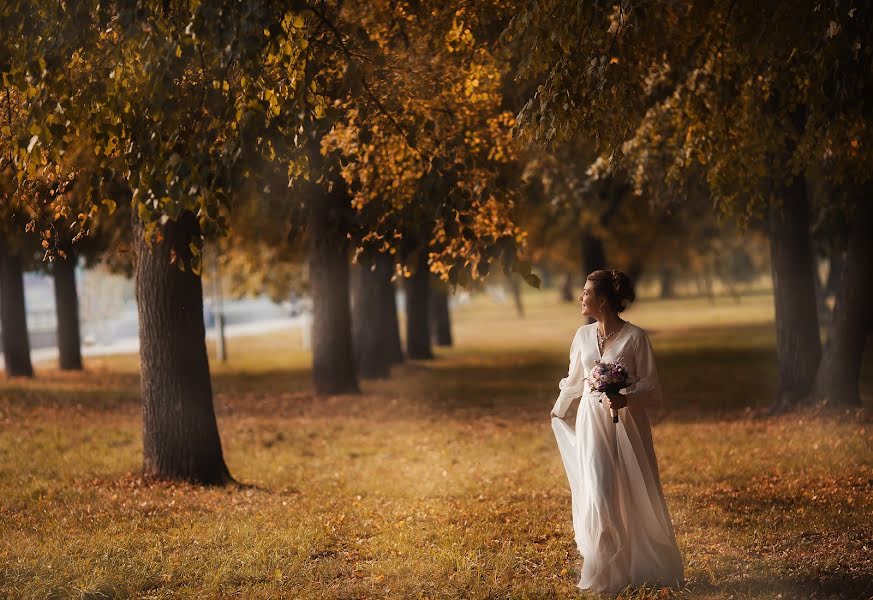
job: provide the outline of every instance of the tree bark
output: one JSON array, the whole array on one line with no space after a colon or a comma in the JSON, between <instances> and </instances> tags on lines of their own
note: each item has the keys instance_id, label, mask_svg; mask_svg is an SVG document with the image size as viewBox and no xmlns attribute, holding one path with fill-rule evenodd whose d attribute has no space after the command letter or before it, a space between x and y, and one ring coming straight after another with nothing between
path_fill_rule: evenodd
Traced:
<instances>
[{"instance_id":1,"label":"tree bark","mask_svg":"<svg viewBox=\"0 0 873 600\"><path fill-rule=\"evenodd\" d=\"M582 235L582 280L583 284L590 273L597 270L604 269L606 265L605 247L601 238L587 230L583 230ZM601 217L601 222L606 224L613 214L611 209ZM588 316L588 323L591 324L596 320ZM614 202L612 206L618 206Z\"/></svg>"},{"instance_id":2,"label":"tree bark","mask_svg":"<svg viewBox=\"0 0 873 600\"><path fill-rule=\"evenodd\" d=\"M363 261L352 267L352 332L355 361L358 375L364 379L389 378L390 370L391 341L389 335L388 313L383 305L386 301L384 286L385 278L390 283L390 272L386 274L384 268L380 269L380 264L374 260L368 261L362 257Z\"/></svg>"},{"instance_id":3,"label":"tree bark","mask_svg":"<svg viewBox=\"0 0 873 600\"><path fill-rule=\"evenodd\" d=\"M781 205L773 204L770 209L770 244L777 341L778 391L772 410L779 411L792 407L800 400L809 396L821 356L821 346L819 334L815 290L815 277L809 225L809 209L805 179L801 176L795 178L783 191Z\"/></svg>"},{"instance_id":4,"label":"tree bark","mask_svg":"<svg viewBox=\"0 0 873 600\"><path fill-rule=\"evenodd\" d=\"M825 297L836 294L841 282L845 259L843 250L833 249L830 254L829 259L828 273L823 288L823 292ZM873 202L873 199L868 200Z\"/></svg>"},{"instance_id":5,"label":"tree bark","mask_svg":"<svg viewBox=\"0 0 873 600\"><path fill-rule=\"evenodd\" d=\"M52 264L57 320L57 344L59 352L59 369L64 370L79 370L83 369L81 351L79 306L75 274L76 262L76 254L69 246L66 250L66 258L57 257Z\"/></svg>"},{"instance_id":6,"label":"tree bark","mask_svg":"<svg viewBox=\"0 0 873 600\"><path fill-rule=\"evenodd\" d=\"M514 300L517 314L519 318L524 318L525 314L524 307L519 279L512 274L510 274L508 278L508 285Z\"/></svg>"},{"instance_id":7,"label":"tree bark","mask_svg":"<svg viewBox=\"0 0 873 600\"><path fill-rule=\"evenodd\" d=\"M30 355L29 335L27 330L23 275L20 258L16 255L8 252L0 242L0 331L2 331L2 346L6 375L32 377L33 371Z\"/></svg>"},{"instance_id":8,"label":"tree bark","mask_svg":"<svg viewBox=\"0 0 873 600\"><path fill-rule=\"evenodd\" d=\"M660 269L659 275L660 283L660 299L668 299L675 298L675 275L673 269L670 267L665 266Z\"/></svg>"},{"instance_id":9,"label":"tree bark","mask_svg":"<svg viewBox=\"0 0 873 600\"><path fill-rule=\"evenodd\" d=\"M432 340L437 346L453 346L453 339L451 329L451 319L449 307L448 293L445 285L441 283L436 285L431 285L430 308L430 317Z\"/></svg>"},{"instance_id":10,"label":"tree bark","mask_svg":"<svg viewBox=\"0 0 873 600\"><path fill-rule=\"evenodd\" d=\"M636 287L643 272L644 266L642 259L639 257L634 257L631 262L628 268L627 275L633 283Z\"/></svg>"},{"instance_id":11,"label":"tree bark","mask_svg":"<svg viewBox=\"0 0 873 600\"><path fill-rule=\"evenodd\" d=\"M412 359L432 359L433 355L430 342L429 311L429 302L430 272L427 260L427 250L423 247L418 253L412 275L404 280L406 296L407 333L407 356Z\"/></svg>"},{"instance_id":12,"label":"tree bark","mask_svg":"<svg viewBox=\"0 0 873 600\"><path fill-rule=\"evenodd\" d=\"M392 255L384 253L375 257L378 264L377 270L382 269L385 273L385 278L381 280L382 300L380 304L385 312L386 333L388 341L388 349L389 361L393 364L402 364L405 359L401 339L395 285L392 280L395 270L395 263Z\"/></svg>"},{"instance_id":13,"label":"tree bark","mask_svg":"<svg viewBox=\"0 0 873 600\"><path fill-rule=\"evenodd\" d=\"M861 406L859 381L864 348L872 320L869 311L873 303L873 238L870 234L873 229L873 205L866 199L861 199L850 232L848 249L839 281L828 342L815 379L814 396L818 399L826 399L837 404L852 406Z\"/></svg>"},{"instance_id":14,"label":"tree bark","mask_svg":"<svg viewBox=\"0 0 873 600\"><path fill-rule=\"evenodd\" d=\"M313 383L316 394L330 395L360 392L355 372L351 327L349 249L346 233L348 229L351 209L350 201L344 185L336 184L333 191L321 194L313 193L310 204L310 245L309 274L313 303L312 350L313 356Z\"/></svg>"},{"instance_id":15,"label":"tree bark","mask_svg":"<svg viewBox=\"0 0 873 600\"><path fill-rule=\"evenodd\" d=\"M605 268L606 264L605 248L601 238L588 230L582 230L581 256L582 262L582 277L584 281L591 272Z\"/></svg>"},{"instance_id":16,"label":"tree bark","mask_svg":"<svg viewBox=\"0 0 873 600\"><path fill-rule=\"evenodd\" d=\"M572 283L572 276L569 272L565 274L564 280L561 286L561 301L566 303L570 303L574 301L574 297Z\"/></svg>"},{"instance_id":17,"label":"tree bark","mask_svg":"<svg viewBox=\"0 0 873 600\"><path fill-rule=\"evenodd\" d=\"M144 240L143 229L134 212L134 232L136 253L135 284L139 322L141 370L141 388L143 404L143 472L149 477L218 485L233 481L224 460L215 415L205 337L202 282L200 276L191 272L189 244L200 236L198 219L190 212L183 213L176 222L170 221L162 229L163 239L148 246ZM174 252L176 264L170 264ZM184 271L179 268L179 262L185 266Z\"/></svg>"}]
</instances>

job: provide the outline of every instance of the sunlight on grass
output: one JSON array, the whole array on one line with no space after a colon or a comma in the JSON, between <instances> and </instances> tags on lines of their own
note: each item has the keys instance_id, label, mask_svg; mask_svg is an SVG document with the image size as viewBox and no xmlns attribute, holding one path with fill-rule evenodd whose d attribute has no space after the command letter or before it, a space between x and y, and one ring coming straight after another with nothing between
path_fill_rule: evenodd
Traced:
<instances>
[{"instance_id":1,"label":"sunlight on grass","mask_svg":"<svg viewBox=\"0 0 873 600\"><path fill-rule=\"evenodd\" d=\"M455 348L436 348L437 360L396 366L390 380L362 382L363 395L314 399L309 388L309 358L296 331L229 340L229 362L213 366L218 418L227 462L234 476L246 486L217 489L143 481L136 475L142 457L136 357L93 359L85 374L65 374L43 367L34 381L11 380L0 383L0 596L31 598L59 597L432 598L573 598L580 564L573 540L568 487L548 419L559 379L566 373L569 342L580 322L576 306L557 303L557 291L525 291L526 317L519 320L511 303L497 304L483 295L455 308ZM686 566L687 587L680 591L634 589L624 598L858 598L873 594L873 501L873 435L860 413L817 408L774 419L762 414L774 391L772 301L764 294L741 299L641 301L626 316L651 332L667 397L665 410L651 415L661 476ZM868 404L873 387L868 353L863 388Z\"/></svg>"}]
</instances>

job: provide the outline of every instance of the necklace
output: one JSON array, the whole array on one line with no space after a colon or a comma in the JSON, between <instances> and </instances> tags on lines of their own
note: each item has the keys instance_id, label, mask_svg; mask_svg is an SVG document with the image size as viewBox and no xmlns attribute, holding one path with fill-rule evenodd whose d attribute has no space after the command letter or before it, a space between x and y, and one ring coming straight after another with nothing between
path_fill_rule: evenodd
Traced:
<instances>
[{"instance_id":1,"label":"necklace","mask_svg":"<svg viewBox=\"0 0 873 600\"><path fill-rule=\"evenodd\" d=\"M623 321L620 327L604 337L600 332L600 328L597 328L597 340L600 353L603 354L605 342L617 333L623 329L624 323Z\"/></svg>"}]
</instances>

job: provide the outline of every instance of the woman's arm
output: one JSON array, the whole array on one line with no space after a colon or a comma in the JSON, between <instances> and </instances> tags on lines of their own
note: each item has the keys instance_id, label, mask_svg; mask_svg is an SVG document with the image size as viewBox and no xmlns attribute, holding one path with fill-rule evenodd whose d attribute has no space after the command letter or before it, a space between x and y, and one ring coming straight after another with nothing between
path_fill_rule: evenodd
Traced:
<instances>
[{"instance_id":1,"label":"woman's arm","mask_svg":"<svg viewBox=\"0 0 873 600\"><path fill-rule=\"evenodd\" d=\"M642 406L646 408L653 408L660 407L662 399L661 388L655 363L654 352L648 335L644 334L635 340L634 359L637 381L619 392L625 396L629 406Z\"/></svg>"},{"instance_id":2,"label":"woman's arm","mask_svg":"<svg viewBox=\"0 0 873 600\"><path fill-rule=\"evenodd\" d=\"M560 393L551 411L551 415L556 417L563 418L572 402L583 395L585 387L585 379L584 368L582 364L580 348L581 340L581 327L576 333L572 342L569 357L569 362L568 375L559 381L559 385Z\"/></svg>"}]
</instances>

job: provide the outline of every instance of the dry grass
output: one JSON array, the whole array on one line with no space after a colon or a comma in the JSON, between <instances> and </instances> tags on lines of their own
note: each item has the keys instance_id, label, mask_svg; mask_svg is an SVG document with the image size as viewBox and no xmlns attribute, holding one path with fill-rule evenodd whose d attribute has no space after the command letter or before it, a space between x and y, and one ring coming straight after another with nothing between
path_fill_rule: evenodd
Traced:
<instances>
[{"instance_id":1,"label":"dry grass","mask_svg":"<svg viewBox=\"0 0 873 600\"><path fill-rule=\"evenodd\" d=\"M577 319L575 308L554 303L554 292L528 292L526 319L517 319L510 305L497 305L482 297L456 310L456 347L437 350L438 360L404 365L387 381L365 382L363 395L314 400L309 393L308 359L288 333L230 341L231 362L215 369L216 405L227 461L234 475L249 486L219 489L142 482L136 474L141 458L137 363L130 356L90 361L85 375L42 370L37 381L4 381L0 390L0 597L470 598L576 598L579 561L573 542L568 489L548 419ZM667 410L653 417L655 442L667 498L686 563L687 587L680 591L631 590L627 598L861 598L873 596L873 437L863 415L820 408L774 419L759 414L773 392L772 308L767 295L742 300L642 302L627 317L651 331L668 397ZM873 368L865 361L864 392L869 403L873 390Z\"/></svg>"}]
</instances>

